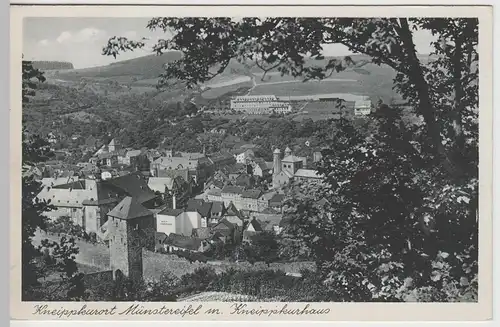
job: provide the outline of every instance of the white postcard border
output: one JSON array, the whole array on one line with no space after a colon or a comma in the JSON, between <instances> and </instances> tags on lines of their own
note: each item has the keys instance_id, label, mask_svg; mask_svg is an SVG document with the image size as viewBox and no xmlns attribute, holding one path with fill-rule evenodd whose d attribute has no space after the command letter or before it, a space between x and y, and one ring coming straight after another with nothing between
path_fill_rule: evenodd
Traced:
<instances>
[{"instance_id":1,"label":"white postcard border","mask_svg":"<svg viewBox=\"0 0 500 327\"><path fill-rule=\"evenodd\" d=\"M110 7L88 6L59 6L55 7L45 6L12 6L11 11L11 77L10 148L10 174L11 208L10 229L11 259L10 263L11 279L11 319L51 320L55 317L33 315L34 307L37 303L20 301L20 184L21 104L21 89L12 86L21 84L20 75L22 44L22 18L30 16L45 17L69 16L74 17L151 17L161 15L161 11L170 16L208 16L255 16L328 16L328 11L333 16L365 17L370 16L387 16L388 11L393 16L444 16L448 17L475 16L480 19L479 51L480 55L480 164L480 208L479 303L446 303L438 304L416 303L389 304L369 303L310 303L311 307L331 309L329 314L320 316L308 315L303 319L295 316L277 315L272 317L231 315L230 303L200 303L206 308L219 308L226 313L215 317L206 315L186 316L182 320L256 320L263 321L296 320L313 321L326 320L330 321L425 320L432 321L455 320L482 320L490 318L492 314L492 135L492 81L491 70L483 67L492 67L492 15L489 7L420 7L416 6L408 7L361 7L243 7L197 7L182 6L170 7L159 7L151 6L138 8L131 6ZM174 316L140 316L136 317L124 316L79 316L72 319L85 320L180 320ZM84 303L65 302L39 303L55 308L80 309ZM95 302L84 305L98 308L120 306L121 311L132 304L126 303ZM247 303L252 307L274 308L285 303ZM147 308L161 307L162 303L140 303ZM166 303L169 307L182 308L187 303ZM305 303L288 303L294 307L304 307ZM195 308L199 303L191 303Z\"/></svg>"}]
</instances>

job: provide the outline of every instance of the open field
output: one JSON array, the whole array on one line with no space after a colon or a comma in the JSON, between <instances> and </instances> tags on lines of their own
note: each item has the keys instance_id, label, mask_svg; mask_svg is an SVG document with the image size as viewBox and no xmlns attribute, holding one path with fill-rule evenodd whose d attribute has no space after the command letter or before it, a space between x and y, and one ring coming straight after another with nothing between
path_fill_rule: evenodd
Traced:
<instances>
[{"instance_id":1,"label":"open field","mask_svg":"<svg viewBox=\"0 0 500 327\"><path fill-rule=\"evenodd\" d=\"M358 82L332 81L310 81L306 82L297 82L274 84L267 85L263 84L258 85L251 91L250 95L263 95L272 94L278 96L298 96L316 94L339 93L352 93L362 95L364 95L362 86Z\"/></svg>"},{"instance_id":2,"label":"open field","mask_svg":"<svg viewBox=\"0 0 500 327\"><path fill-rule=\"evenodd\" d=\"M248 81L240 83L227 85L226 86L210 89L202 93L202 97L206 99L215 99L227 93L236 91L240 88L245 87L249 88L252 87L252 83L249 81Z\"/></svg>"}]
</instances>

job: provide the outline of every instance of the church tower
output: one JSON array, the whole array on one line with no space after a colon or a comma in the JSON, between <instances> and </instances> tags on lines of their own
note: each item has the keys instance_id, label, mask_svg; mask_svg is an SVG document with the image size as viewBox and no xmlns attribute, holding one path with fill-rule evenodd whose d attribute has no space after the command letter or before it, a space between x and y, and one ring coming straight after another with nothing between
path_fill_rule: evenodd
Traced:
<instances>
[{"instance_id":1,"label":"church tower","mask_svg":"<svg viewBox=\"0 0 500 327\"><path fill-rule=\"evenodd\" d=\"M279 148L276 148L273 153L273 175L278 175L281 171L281 166L282 168L281 161L281 152Z\"/></svg>"},{"instance_id":2,"label":"church tower","mask_svg":"<svg viewBox=\"0 0 500 327\"><path fill-rule=\"evenodd\" d=\"M109 245L110 253L110 267L112 270L114 279L124 276L136 281L143 280L143 264L142 251L143 247L148 246L147 242L154 239L155 223L153 213L144 207L134 199L130 197L126 197L114 208L108 214Z\"/></svg>"}]
</instances>

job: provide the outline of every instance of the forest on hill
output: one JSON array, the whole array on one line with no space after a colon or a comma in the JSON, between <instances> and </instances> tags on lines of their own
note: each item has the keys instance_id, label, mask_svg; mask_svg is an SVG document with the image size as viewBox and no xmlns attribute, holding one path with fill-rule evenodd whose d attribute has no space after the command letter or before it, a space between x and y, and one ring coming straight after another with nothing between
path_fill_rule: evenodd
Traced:
<instances>
[{"instance_id":1,"label":"forest on hill","mask_svg":"<svg viewBox=\"0 0 500 327\"><path fill-rule=\"evenodd\" d=\"M32 63L34 68L38 69L42 71L51 70L70 70L75 68L71 62L57 61L33 61Z\"/></svg>"}]
</instances>

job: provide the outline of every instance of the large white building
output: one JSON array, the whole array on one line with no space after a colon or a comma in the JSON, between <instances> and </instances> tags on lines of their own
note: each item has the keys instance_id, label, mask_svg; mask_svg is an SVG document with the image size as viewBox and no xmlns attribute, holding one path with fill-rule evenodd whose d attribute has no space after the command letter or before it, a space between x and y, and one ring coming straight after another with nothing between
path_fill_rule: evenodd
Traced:
<instances>
[{"instance_id":1,"label":"large white building","mask_svg":"<svg viewBox=\"0 0 500 327\"><path fill-rule=\"evenodd\" d=\"M157 232L162 232L168 235L173 234L177 234L187 236L192 236L192 230L198 228L207 227L207 221L201 217L200 213L196 212L186 212L181 209L165 209L156 215L157 228Z\"/></svg>"},{"instance_id":2,"label":"large white building","mask_svg":"<svg viewBox=\"0 0 500 327\"><path fill-rule=\"evenodd\" d=\"M370 114L372 105L371 101L369 100L363 99L365 100L359 100L355 101L354 110L354 114L357 116L365 116Z\"/></svg>"},{"instance_id":3,"label":"large white building","mask_svg":"<svg viewBox=\"0 0 500 327\"><path fill-rule=\"evenodd\" d=\"M287 102L279 100L275 95L248 95L246 96L236 96L232 98L230 104L230 108L235 111L244 112L248 114L270 114L274 112L279 113L288 113L292 111L291 105Z\"/></svg>"}]
</instances>

